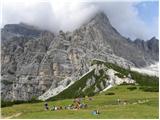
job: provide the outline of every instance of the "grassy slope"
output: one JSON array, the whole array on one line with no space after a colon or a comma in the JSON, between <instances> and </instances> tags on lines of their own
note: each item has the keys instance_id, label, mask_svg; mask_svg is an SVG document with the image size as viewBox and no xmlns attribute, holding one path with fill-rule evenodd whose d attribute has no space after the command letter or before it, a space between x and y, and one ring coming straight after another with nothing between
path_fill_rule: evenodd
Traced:
<instances>
[{"instance_id":1,"label":"grassy slope","mask_svg":"<svg viewBox=\"0 0 160 120\"><path fill-rule=\"evenodd\" d=\"M105 71L101 70L100 71L99 70L100 74L101 75L97 76L94 74L94 70L92 70L92 71L88 73L88 74L84 76L79 80L77 81L72 85L65 90L63 91L59 94L54 97L50 98L49 100L67 99L68 98L83 97L87 95L89 96L93 96L95 93L92 92L95 90L95 86L96 86L100 89L101 89L100 87L100 83L101 81L105 82L104 80L107 76L102 73ZM83 88L87 87L86 86L86 84L87 80L92 78L93 76L95 79L95 83L83 91Z\"/></svg>"},{"instance_id":2,"label":"grassy slope","mask_svg":"<svg viewBox=\"0 0 160 120\"><path fill-rule=\"evenodd\" d=\"M145 118L157 118L158 120L158 92L145 92L139 89L138 89L131 91L128 89L129 85L123 85L115 87L107 91L93 97L95 99L92 101L85 100L84 102L88 104L89 107L87 109L75 110L71 110L51 111L44 111L43 107L43 103L24 104L12 106L13 107L8 107L2 108L2 116L9 116L18 113L22 113L18 118L36 118L34 119L43 118L111 118ZM48 102L49 106L54 105L62 105L62 106L71 104L72 103L72 99L65 99L67 100L52 101ZM127 100L131 104L125 105L118 105L116 101L118 98ZM145 100L143 99L147 99L150 101L146 103L133 105L132 103L137 101L138 100ZM100 115L92 115L91 112L96 109L99 109L101 113ZM106 95L104 94L109 92L113 92L116 94L114 95Z\"/></svg>"},{"instance_id":3,"label":"grassy slope","mask_svg":"<svg viewBox=\"0 0 160 120\"><path fill-rule=\"evenodd\" d=\"M49 100L65 99L68 98L74 98L79 96L80 97L87 95L91 96L95 94L93 92L94 90L96 85L99 89L101 89L99 84L101 80L102 81L106 82L103 80L108 76L104 76L103 72L105 72L102 70L100 71L101 75L99 76L95 76L94 74L94 70L83 77L68 88L60 93L58 95L51 98ZM120 73L116 76L128 76L129 72L131 74L132 78L133 79L140 85L142 90L147 91L154 91L158 92L159 88L159 81L158 77L154 76L150 76L145 74L141 74L137 72L131 71L129 69L125 69L115 64L110 63L97 60L93 60L92 63L93 64L103 64L108 68L113 69ZM96 79L96 83L89 88L83 92L82 90L86 85L86 83L87 79L92 77L93 75Z\"/></svg>"}]
</instances>

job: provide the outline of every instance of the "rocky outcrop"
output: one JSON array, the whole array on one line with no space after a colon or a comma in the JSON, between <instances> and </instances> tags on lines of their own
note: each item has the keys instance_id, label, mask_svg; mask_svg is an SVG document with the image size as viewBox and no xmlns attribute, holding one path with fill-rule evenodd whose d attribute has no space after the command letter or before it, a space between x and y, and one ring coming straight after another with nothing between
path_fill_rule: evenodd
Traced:
<instances>
[{"instance_id":1,"label":"rocky outcrop","mask_svg":"<svg viewBox=\"0 0 160 120\"><path fill-rule=\"evenodd\" d=\"M154 64L153 60L158 61L159 61L159 55L158 57L159 51L159 40L154 37L153 38L149 39L151 40L145 41L138 39L137 38L134 42L137 48L141 50L141 52L142 50L145 56L145 58L149 58L148 61L148 62L152 63L153 62Z\"/></svg>"},{"instance_id":2,"label":"rocky outcrop","mask_svg":"<svg viewBox=\"0 0 160 120\"><path fill-rule=\"evenodd\" d=\"M8 24L4 26L4 29L3 27L1 31L2 39L3 40L9 40L13 37L28 37L33 38L31 37L36 37L40 36L40 35L43 31L36 28L37 27L32 26L22 23L18 24Z\"/></svg>"}]
</instances>

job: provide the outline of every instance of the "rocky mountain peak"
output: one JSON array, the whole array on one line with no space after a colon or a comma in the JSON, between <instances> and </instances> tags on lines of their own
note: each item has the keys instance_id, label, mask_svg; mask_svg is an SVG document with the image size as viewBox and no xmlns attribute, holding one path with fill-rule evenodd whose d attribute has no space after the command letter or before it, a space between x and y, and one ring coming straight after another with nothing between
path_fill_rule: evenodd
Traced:
<instances>
[{"instance_id":1,"label":"rocky mountain peak","mask_svg":"<svg viewBox=\"0 0 160 120\"><path fill-rule=\"evenodd\" d=\"M154 35L150 40L158 40Z\"/></svg>"},{"instance_id":2,"label":"rocky mountain peak","mask_svg":"<svg viewBox=\"0 0 160 120\"><path fill-rule=\"evenodd\" d=\"M109 23L110 24L108 17L106 16L104 12L99 11L99 12L96 13L94 17L90 20L90 22L94 22L93 21L97 23Z\"/></svg>"},{"instance_id":3,"label":"rocky mountain peak","mask_svg":"<svg viewBox=\"0 0 160 120\"><path fill-rule=\"evenodd\" d=\"M3 38L2 40L6 40L16 36L17 38L17 36L30 37L36 37L40 35L42 31L43 30L41 30L36 27L29 25L28 25L24 23L21 23L17 24L7 24L4 26L5 27L1 29L1 33Z\"/></svg>"},{"instance_id":4,"label":"rocky mountain peak","mask_svg":"<svg viewBox=\"0 0 160 120\"><path fill-rule=\"evenodd\" d=\"M104 34L107 40L108 39L122 38L124 36L121 36L119 32L112 26L107 16L104 12L98 11L100 12L97 12L94 16L88 23L89 24L85 25L92 29L94 29L100 31L100 33Z\"/></svg>"}]
</instances>

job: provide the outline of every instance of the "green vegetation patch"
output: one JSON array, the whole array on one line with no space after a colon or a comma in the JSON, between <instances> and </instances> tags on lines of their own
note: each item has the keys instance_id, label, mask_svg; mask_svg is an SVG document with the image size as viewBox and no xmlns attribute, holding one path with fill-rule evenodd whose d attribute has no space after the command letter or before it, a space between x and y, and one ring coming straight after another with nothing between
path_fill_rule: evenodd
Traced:
<instances>
[{"instance_id":1,"label":"green vegetation patch","mask_svg":"<svg viewBox=\"0 0 160 120\"><path fill-rule=\"evenodd\" d=\"M17 104L28 103L35 103L42 102L40 100L32 99L28 101L19 100L13 101L7 101L1 100L1 107L5 107L12 106Z\"/></svg>"},{"instance_id":2,"label":"green vegetation patch","mask_svg":"<svg viewBox=\"0 0 160 120\"><path fill-rule=\"evenodd\" d=\"M136 83L137 83L141 86L141 90L150 92L155 91L157 91L158 93L159 89L159 78L155 76L151 76L146 74L142 74L135 71L131 71L130 69L126 69L115 64L101 61L97 60L93 60L92 64L105 64L106 67L114 70L120 73L118 74L119 76L120 77L125 76L123 75L128 76L130 74L132 79L136 81Z\"/></svg>"},{"instance_id":3,"label":"green vegetation patch","mask_svg":"<svg viewBox=\"0 0 160 120\"><path fill-rule=\"evenodd\" d=\"M120 73L116 73L114 74L120 78L124 78L126 77L122 74Z\"/></svg>"},{"instance_id":4,"label":"green vegetation patch","mask_svg":"<svg viewBox=\"0 0 160 120\"><path fill-rule=\"evenodd\" d=\"M132 87L127 87L127 89L132 90L130 91L135 90L138 88L135 86L130 86Z\"/></svg>"},{"instance_id":5,"label":"green vegetation patch","mask_svg":"<svg viewBox=\"0 0 160 120\"><path fill-rule=\"evenodd\" d=\"M1 82L6 85L10 85L14 83L11 81L4 80L2 81Z\"/></svg>"},{"instance_id":6,"label":"green vegetation patch","mask_svg":"<svg viewBox=\"0 0 160 120\"><path fill-rule=\"evenodd\" d=\"M109 93L105 93L105 95L115 95L115 93L113 92L107 92Z\"/></svg>"}]
</instances>

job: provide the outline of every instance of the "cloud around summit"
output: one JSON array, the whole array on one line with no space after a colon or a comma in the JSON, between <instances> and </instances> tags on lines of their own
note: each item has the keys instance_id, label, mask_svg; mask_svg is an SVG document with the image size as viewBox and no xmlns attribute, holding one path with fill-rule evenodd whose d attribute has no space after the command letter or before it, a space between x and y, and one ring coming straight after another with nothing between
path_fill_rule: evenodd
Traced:
<instances>
[{"instance_id":1,"label":"cloud around summit","mask_svg":"<svg viewBox=\"0 0 160 120\"><path fill-rule=\"evenodd\" d=\"M71 1L67 2L55 0L51 1L52 0L41 0L41 2L36 0L34 2L30 0L26 1L20 0L5 0L2 4L2 27L6 24L18 23L22 22L37 26L41 28L42 29L46 29L54 32L58 32L59 30L70 31L71 31L79 27L86 21L89 19L99 10L103 11L108 17L111 23L123 36L128 37L132 39L139 38L146 40L149 39L154 36L158 37L158 16L154 18L154 21L149 25L143 20L140 18L139 14L141 14L136 7L136 5L140 3L138 2L108 2L102 1L104 2L99 2L92 0L92 2Z\"/></svg>"}]
</instances>

